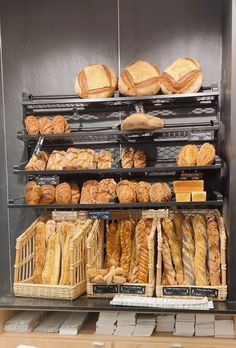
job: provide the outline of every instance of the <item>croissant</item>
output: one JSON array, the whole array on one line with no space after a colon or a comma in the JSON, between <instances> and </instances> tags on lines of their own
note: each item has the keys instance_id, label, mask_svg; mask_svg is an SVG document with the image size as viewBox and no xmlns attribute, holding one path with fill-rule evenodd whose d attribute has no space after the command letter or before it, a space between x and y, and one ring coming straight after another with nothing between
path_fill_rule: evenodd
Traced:
<instances>
[{"instance_id":1,"label":"croissant","mask_svg":"<svg viewBox=\"0 0 236 348\"><path fill-rule=\"evenodd\" d=\"M39 124L39 132L42 134L51 134L52 132L52 121L47 117L40 117L38 122Z\"/></svg>"},{"instance_id":2,"label":"croissant","mask_svg":"<svg viewBox=\"0 0 236 348\"><path fill-rule=\"evenodd\" d=\"M27 202L27 203L31 205L38 204L41 197L41 187L34 181L30 181L25 185L24 190L24 195Z\"/></svg>"},{"instance_id":3,"label":"croissant","mask_svg":"<svg viewBox=\"0 0 236 348\"><path fill-rule=\"evenodd\" d=\"M55 198L56 189L55 188L53 185L42 185L41 188L41 197L39 203L42 204L50 204L54 202Z\"/></svg>"},{"instance_id":4,"label":"croissant","mask_svg":"<svg viewBox=\"0 0 236 348\"><path fill-rule=\"evenodd\" d=\"M30 115L25 118L25 124L27 133L30 135L38 134L39 132L39 127L38 120L35 116L31 115Z\"/></svg>"},{"instance_id":5,"label":"croissant","mask_svg":"<svg viewBox=\"0 0 236 348\"><path fill-rule=\"evenodd\" d=\"M61 204L71 204L72 200L72 192L71 188L69 184L65 182L62 183L56 186L56 192L55 197L56 203Z\"/></svg>"}]
</instances>

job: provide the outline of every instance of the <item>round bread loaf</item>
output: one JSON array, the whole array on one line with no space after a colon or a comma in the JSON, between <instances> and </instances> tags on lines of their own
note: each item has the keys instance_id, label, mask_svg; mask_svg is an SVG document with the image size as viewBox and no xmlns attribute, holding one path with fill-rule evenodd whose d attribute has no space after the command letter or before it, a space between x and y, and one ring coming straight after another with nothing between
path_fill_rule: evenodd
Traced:
<instances>
[{"instance_id":1,"label":"round bread loaf","mask_svg":"<svg viewBox=\"0 0 236 348\"><path fill-rule=\"evenodd\" d=\"M174 61L172 65L171 65L165 69L162 75L161 82L161 89L164 94L181 93L193 93L198 92L202 85L203 79L203 74L201 68L199 64L195 59L187 58L179 58Z\"/></svg>"},{"instance_id":2,"label":"round bread loaf","mask_svg":"<svg viewBox=\"0 0 236 348\"><path fill-rule=\"evenodd\" d=\"M143 60L137 60L128 65L122 73L119 79L118 86L120 93L126 96L138 96L153 95L157 94L160 89L160 85L161 75L159 68L155 65Z\"/></svg>"},{"instance_id":3,"label":"round bread loaf","mask_svg":"<svg viewBox=\"0 0 236 348\"><path fill-rule=\"evenodd\" d=\"M78 74L76 79L75 86L76 93L82 98L104 98L113 96L117 88L117 78L115 74L112 69L105 65L99 64L92 64L87 66L82 70Z\"/></svg>"}]
</instances>

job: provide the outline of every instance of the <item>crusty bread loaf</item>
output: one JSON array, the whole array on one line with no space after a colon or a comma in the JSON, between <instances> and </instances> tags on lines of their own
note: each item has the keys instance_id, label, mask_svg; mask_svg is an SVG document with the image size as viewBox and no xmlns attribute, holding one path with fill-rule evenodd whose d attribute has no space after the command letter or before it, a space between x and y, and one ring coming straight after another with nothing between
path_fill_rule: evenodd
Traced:
<instances>
[{"instance_id":1,"label":"crusty bread loaf","mask_svg":"<svg viewBox=\"0 0 236 348\"><path fill-rule=\"evenodd\" d=\"M61 250L60 237L60 233L56 233L55 238L55 246L54 257L53 261L51 279L50 284L53 285L58 285L60 277L61 267Z\"/></svg>"},{"instance_id":2,"label":"crusty bread loaf","mask_svg":"<svg viewBox=\"0 0 236 348\"><path fill-rule=\"evenodd\" d=\"M67 225L68 227L68 231L66 236L64 245L62 251L61 274L60 281L59 285L70 285L70 241L74 234L74 226L72 223L68 223Z\"/></svg>"},{"instance_id":3,"label":"crusty bread loaf","mask_svg":"<svg viewBox=\"0 0 236 348\"><path fill-rule=\"evenodd\" d=\"M42 134L51 134L52 132L52 122L50 118L46 117L39 117L38 121L39 127L39 132Z\"/></svg>"},{"instance_id":4,"label":"crusty bread loaf","mask_svg":"<svg viewBox=\"0 0 236 348\"><path fill-rule=\"evenodd\" d=\"M146 153L142 150L136 150L134 154L134 168L142 168L146 167L147 163L147 158Z\"/></svg>"},{"instance_id":5,"label":"crusty bread loaf","mask_svg":"<svg viewBox=\"0 0 236 348\"><path fill-rule=\"evenodd\" d=\"M28 204L33 205L38 204L40 200L41 196L41 187L34 181L28 181L24 188L24 195L26 200Z\"/></svg>"},{"instance_id":6,"label":"crusty bread loaf","mask_svg":"<svg viewBox=\"0 0 236 348\"><path fill-rule=\"evenodd\" d=\"M121 255L120 264L123 270L126 277L128 277L129 272L130 268L131 257L132 251L132 240L131 236L132 232L132 225L130 221L128 220L122 220L120 225L120 235L121 251Z\"/></svg>"},{"instance_id":7,"label":"crusty bread loaf","mask_svg":"<svg viewBox=\"0 0 236 348\"><path fill-rule=\"evenodd\" d=\"M199 64L196 60L189 58L178 58L168 67L164 71L162 75L161 82L161 89L164 94L181 93L193 93L198 92L202 85L203 79L203 74L201 68Z\"/></svg>"},{"instance_id":8,"label":"crusty bread loaf","mask_svg":"<svg viewBox=\"0 0 236 348\"><path fill-rule=\"evenodd\" d=\"M98 181L94 180L87 180L89 181L85 181L82 187L81 194L80 204L89 204L96 203L96 201L99 185Z\"/></svg>"},{"instance_id":9,"label":"crusty bread loaf","mask_svg":"<svg viewBox=\"0 0 236 348\"><path fill-rule=\"evenodd\" d=\"M193 219L192 222L194 234L195 246L195 256L194 260L195 270L196 285L202 286L206 286L209 285L209 280L207 274L207 239L206 241L207 235L206 224L205 217L201 214L196 214Z\"/></svg>"},{"instance_id":10,"label":"crusty bread loaf","mask_svg":"<svg viewBox=\"0 0 236 348\"><path fill-rule=\"evenodd\" d=\"M212 144L206 143L204 143L200 148L198 153L197 160L197 165L202 166L206 165L210 165L214 162L215 158L215 154L216 154L215 148Z\"/></svg>"},{"instance_id":11,"label":"crusty bread loaf","mask_svg":"<svg viewBox=\"0 0 236 348\"><path fill-rule=\"evenodd\" d=\"M116 90L117 86L117 78L115 74L112 69L105 65L99 64L92 64L87 66L82 70L81 70L76 79L75 86L76 93L82 98L104 98L113 96Z\"/></svg>"},{"instance_id":12,"label":"crusty bread loaf","mask_svg":"<svg viewBox=\"0 0 236 348\"><path fill-rule=\"evenodd\" d=\"M180 246L181 246L181 255L182 253L182 238L183 230L182 225L185 219L183 214L178 212L179 213L175 213L172 218L173 223L174 223L176 235Z\"/></svg>"},{"instance_id":13,"label":"crusty bread loaf","mask_svg":"<svg viewBox=\"0 0 236 348\"><path fill-rule=\"evenodd\" d=\"M34 264L33 279L33 283L36 284L42 284L43 282L42 278L42 274L45 262L46 248L46 228L45 223L41 222L38 222L35 228L34 252Z\"/></svg>"},{"instance_id":14,"label":"crusty bread loaf","mask_svg":"<svg viewBox=\"0 0 236 348\"><path fill-rule=\"evenodd\" d=\"M63 182L56 186L55 200L57 204L71 204L72 200L72 192L71 188L69 184L65 182Z\"/></svg>"},{"instance_id":15,"label":"crusty bread loaf","mask_svg":"<svg viewBox=\"0 0 236 348\"><path fill-rule=\"evenodd\" d=\"M175 270L176 276L176 278L178 285L183 285L184 281L183 266L182 258L181 245L178 240L172 220L168 218L164 218L162 221L162 226L164 234L165 235L167 236L169 246L170 246L171 255L173 262Z\"/></svg>"},{"instance_id":16,"label":"crusty bread loaf","mask_svg":"<svg viewBox=\"0 0 236 348\"><path fill-rule=\"evenodd\" d=\"M164 234L163 233L162 240L162 249L163 269L162 284L165 285L177 285L176 276L176 274L173 266L170 248L169 245L167 236Z\"/></svg>"},{"instance_id":17,"label":"crusty bread loaf","mask_svg":"<svg viewBox=\"0 0 236 348\"><path fill-rule=\"evenodd\" d=\"M25 118L25 120L26 132L30 135L38 134L39 132L39 125L38 120L35 116L31 115L30 115Z\"/></svg>"},{"instance_id":18,"label":"crusty bread loaf","mask_svg":"<svg viewBox=\"0 0 236 348\"><path fill-rule=\"evenodd\" d=\"M127 180L121 180L117 185L116 192L120 203L129 203L136 202L136 194L135 185L131 182Z\"/></svg>"},{"instance_id":19,"label":"crusty bread loaf","mask_svg":"<svg viewBox=\"0 0 236 348\"><path fill-rule=\"evenodd\" d=\"M45 170L48 159L48 155L47 153L43 151L39 151L38 155L34 154L32 156L29 161L25 167L26 170Z\"/></svg>"},{"instance_id":20,"label":"crusty bread loaf","mask_svg":"<svg viewBox=\"0 0 236 348\"><path fill-rule=\"evenodd\" d=\"M147 182L140 181L137 186L136 191L137 197L137 201L140 202L146 203L150 201L150 192L151 184Z\"/></svg>"},{"instance_id":21,"label":"crusty bread loaf","mask_svg":"<svg viewBox=\"0 0 236 348\"><path fill-rule=\"evenodd\" d=\"M145 221L146 225L142 241L138 258L137 277L137 283L147 283L149 278L149 274L148 270L149 260L148 240L148 238L151 232L152 224L151 220L147 220Z\"/></svg>"},{"instance_id":22,"label":"crusty bread loaf","mask_svg":"<svg viewBox=\"0 0 236 348\"><path fill-rule=\"evenodd\" d=\"M56 189L55 188L53 185L48 185L46 184L41 186L41 197L39 203L42 204L50 204L54 202L55 198Z\"/></svg>"},{"instance_id":23,"label":"crusty bread loaf","mask_svg":"<svg viewBox=\"0 0 236 348\"><path fill-rule=\"evenodd\" d=\"M57 134L69 133L70 132L70 128L64 116L60 115L58 115L54 117L52 121L52 133Z\"/></svg>"},{"instance_id":24,"label":"crusty bread loaf","mask_svg":"<svg viewBox=\"0 0 236 348\"><path fill-rule=\"evenodd\" d=\"M109 267L112 265L111 259L112 261L112 256L114 251L115 243L114 245L118 226L117 227L117 223L113 222L109 224L107 224L106 229L106 259L105 264L108 268Z\"/></svg>"},{"instance_id":25,"label":"crusty bread loaf","mask_svg":"<svg viewBox=\"0 0 236 348\"><path fill-rule=\"evenodd\" d=\"M132 168L134 164L134 152L135 152L134 148L128 147L130 148L124 148L121 153L121 164L122 168Z\"/></svg>"},{"instance_id":26,"label":"crusty bread loaf","mask_svg":"<svg viewBox=\"0 0 236 348\"><path fill-rule=\"evenodd\" d=\"M47 243L46 258L42 275L43 284L51 284L51 280L53 263L55 254L55 248L56 234L52 234L48 239Z\"/></svg>"},{"instance_id":27,"label":"crusty bread loaf","mask_svg":"<svg viewBox=\"0 0 236 348\"><path fill-rule=\"evenodd\" d=\"M172 195L171 190L167 183L155 183L151 186L150 191L150 198L151 202L166 202L170 200Z\"/></svg>"},{"instance_id":28,"label":"crusty bread loaf","mask_svg":"<svg viewBox=\"0 0 236 348\"><path fill-rule=\"evenodd\" d=\"M182 148L177 157L177 165L180 166L194 166L197 164L198 150L197 146L193 144L189 144L187 145L186 145Z\"/></svg>"},{"instance_id":29,"label":"crusty bread loaf","mask_svg":"<svg viewBox=\"0 0 236 348\"><path fill-rule=\"evenodd\" d=\"M57 225L56 222L53 220L48 220L46 223L46 242L47 242L49 237L56 232L57 227L59 223Z\"/></svg>"},{"instance_id":30,"label":"crusty bread loaf","mask_svg":"<svg viewBox=\"0 0 236 348\"><path fill-rule=\"evenodd\" d=\"M121 125L121 129L125 131L134 130L153 130L161 128L165 127L164 126L164 122L158 117L142 113L134 113L126 118L122 123Z\"/></svg>"},{"instance_id":31,"label":"crusty bread loaf","mask_svg":"<svg viewBox=\"0 0 236 348\"><path fill-rule=\"evenodd\" d=\"M220 238L218 226L217 222L214 216L209 216L207 222L207 231L208 253L208 264L210 281L210 285L213 286L218 286L221 284L220 269L221 258L220 255Z\"/></svg>"},{"instance_id":32,"label":"crusty bread loaf","mask_svg":"<svg viewBox=\"0 0 236 348\"><path fill-rule=\"evenodd\" d=\"M161 77L160 71L157 66L146 61L141 60L137 60L129 64L124 70L121 74L119 79L118 86L120 93L126 96L138 96L153 95L157 94L160 89L160 75Z\"/></svg>"},{"instance_id":33,"label":"crusty bread loaf","mask_svg":"<svg viewBox=\"0 0 236 348\"><path fill-rule=\"evenodd\" d=\"M183 230L182 245L182 255L183 259L184 277L184 284L187 285L195 285L195 270L194 266L195 250L192 227L189 216L188 218L187 216L184 221L182 226Z\"/></svg>"}]
</instances>

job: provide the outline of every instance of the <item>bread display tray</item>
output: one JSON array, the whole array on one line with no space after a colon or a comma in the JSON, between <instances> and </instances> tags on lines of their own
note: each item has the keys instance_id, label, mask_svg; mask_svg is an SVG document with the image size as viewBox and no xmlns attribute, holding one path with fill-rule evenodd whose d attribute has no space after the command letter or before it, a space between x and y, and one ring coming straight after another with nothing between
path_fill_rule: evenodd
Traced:
<instances>
[{"instance_id":1,"label":"bread display tray","mask_svg":"<svg viewBox=\"0 0 236 348\"><path fill-rule=\"evenodd\" d=\"M154 218L152 224L151 232L148 238L148 245L149 263L148 267L149 271L149 277L148 275L149 282L145 284L130 283L105 285L101 285L89 282L89 277L87 280L87 296L94 298L112 298L118 293L141 296L152 297L155 289L155 261L156 239L156 218ZM104 240L104 227L106 222L101 220L97 220L97 224L93 226L94 230L88 237L87 242L87 269L94 267L97 268L102 268L104 261L104 249L105 245ZM133 219L138 220L142 218L153 218L149 215L149 211L128 210L130 211L111 211L112 216L111 220ZM156 216L163 217L166 215L165 210L161 209L156 211Z\"/></svg>"},{"instance_id":2,"label":"bread display tray","mask_svg":"<svg viewBox=\"0 0 236 348\"><path fill-rule=\"evenodd\" d=\"M210 213L214 215L217 221L220 235L220 250L221 286L203 286L173 285L169 285L165 286L161 285L162 273L162 233L161 220L157 218L157 262L156 285L156 297L181 298L194 298L206 296L210 299L215 300L222 301L226 300L227 296L226 271L226 234L222 216L218 210L202 209L195 209L193 210L180 210L184 215L188 215L200 213L206 215ZM168 210L168 217L172 217L174 210ZM156 215L154 210L152 216L155 217Z\"/></svg>"},{"instance_id":3,"label":"bread display tray","mask_svg":"<svg viewBox=\"0 0 236 348\"><path fill-rule=\"evenodd\" d=\"M15 265L13 289L15 296L26 297L46 298L53 299L60 299L71 300L75 299L86 292L86 274L85 270L86 266L85 255L85 249L86 237L91 229L92 221L88 220L81 229L70 241L70 285L55 285L33 284L34 256L35 227L39 221L45 222L49 219L54 218L49 214L44 214L38 218L26 229L24 233L19 236L16 241L16 250Z\"/></svg>"}]
</instances>

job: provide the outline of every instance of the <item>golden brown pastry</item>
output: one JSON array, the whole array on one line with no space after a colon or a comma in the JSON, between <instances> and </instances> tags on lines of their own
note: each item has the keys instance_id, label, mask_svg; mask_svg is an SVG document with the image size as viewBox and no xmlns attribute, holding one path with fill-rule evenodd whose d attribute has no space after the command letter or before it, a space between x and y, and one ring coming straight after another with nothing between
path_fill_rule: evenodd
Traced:
<instances>
[{"instance_id":1,"label":"golden brown pastry","mask_svg":"<svg viewBox=\"0 0 236 348\"><path fill-rule=\"evenodd\" d=\"M117 187L116 192L120 203L129 203L136 202L136 193L135 188L133 184L127 180L121 180L117 185Z\"/></svg>"},{"instance_id":2,"label":"golden brown pastry","mask_svg":"<svg viewBox=\"0 0 236 348\"><path fill-rule=\"evenodd\" d=\"M163 265L163 269L162 284L165 285L177 285L176 276L175 271L173 266L172 261L171 253L167 237L165 234L162 237L162 253Z\"/></svg>"},{"instance_id":3,"label":"golden brown pastry","mask_svg":"<svg viewBox=\"0 0 236 348\"><path fill-rule=\"evenodd\" d=\"M181 246L178 241L178 240L172 220L168 218L164 218L162 221L163 235L166 235L168 240L168 244L169 244L174 267L176 275L176 278L178 285L183 285L184 281L183 264L182 259Z\"/></svg>"},{"instance_id":4,"label":"golden brown pastry","mask_svg":"<svg viewBox=\"0 0 236 348\"><path fill-rule=\"evenodd\" d=\"M33 205L38 204L40 200L41 196L41 187L34 181L30 181L25 185L24 190L24 195L26 200L28 204Z\"/></svg>"},{"instance_id":5,"label":"golden brown pastry","mask_svg":"<svg viewBox=\"0 0 236 348\"><path fill-rule=\"evenodd\" d=\"M111 68L105 65L99 64L90 64L80 71L76 79L75 86L76 93L82 98L104 98L113 96L117 88L117 78L115 74Z\"/></svg>"},{"instance_id":6,"label":"golden brown pastry","mask_svg":"<svg viewBox=\"0 0 236 348\"><path fill-rule=\"evenodd\" d=\"M58 115L54 117L52 121L52 132L55 134L59 134L68 133L70 132L70 128L67 122L63 116L59 115Z\"/></svg>"},{"instance_id":7,"label":"golden brown pastry","mask_svg":"<svg viewBox=\"0 0 236 348\"><path fill-rule=\"evenodd\" d=\"M142 168L146 167L147 161L146 153L142 150L136 150L133 157L134 161L134 168Z\"/></svg>"},{"instance_id":8,"label":"golden brown pastry","mask_svg":"<svg viewBox=\"0 0 236 348\"><path fill-rule=\"evenodd\" d=\"M132 250L132 237L131 239L132 231L132 225L130 221L128 220L122 220L120 225L120 235L121 253L120 264L124 272L125 277L128 277L130 266Z\"/></svg>"},{"instance_id":9,"label":"golden brown pastry","mask_svg":"<svg viewBox=\"0 0 236 348\"><path fill-rule=\"evenodd\" d=\"M66 160L66 167L65 165L64 169L78 169L79 167L79 153L78 149L74 148L68 148L65 154Z\"/></svg>"},{"instance_id":10,"label":"golden brown pastry","mask_svg":"<svg viewBox=\"0 0 236 348\"><path fill-rule=\"evenodd\" d=\"M79 150L78 151L78 169L96 169L96 159L94 150L90 149L81 149Z\"/></svg>"},{"instance_id":11,"label":"golden brown pastry","mask_svg":"<svg viewBox=\"0 0 236 348\"><path fill-rule=\"evenodd\" d=\"M48 155L47 153L43 151L39 151L39 154L37 155L33 154L28 163L25 167L26 170L44 170L46 169L46 165L48 160Z\"/></svg>"},{"instance_id":12,"label":"golden brown pastry","mask_svg":"<svg viewBox=\"0 0 236 348\"><path fill-rule=\"evenodd\" d=\"M41 197L39 203L42 204L50 204L54 202L55 198L56 190L54 186L52 185L42 185L41 188Z\"/></svg>"},{"instance_id":13,"label":"golden brown pastry","mask_svg":"<svg viewBox=\"0 0 236 348\"><path fill-rule=\"evenodd\" d=\"M136 191L137 197L137 201L140 202L146 203L150 201L150 194L151 184L146 182L140 181L137 185Z\"/></svg>"},{"instance_id":14,"label":"golden brown pastry","mask_svg":"<svg viewBox=\"0 0 236 348\"><path fill-rule=\"evenodd\" d=\"M160 89L160 82L161 74L159 68L155 65L146 61L140 60L136 60L138 61L134 61L127 66L121 74L120 79L119 77L118 87L121 94L127 96L140 96L153 95L157 94Z\"/></svg>"},{"instance_id":15,"label":"golden brown pastry","mask_svg":"<svg viewBox=\"0 0 236 348\"><path fill-rule=\"evenodd\" d=\"M56 233L55 238L55 247L53 263L52 268L52 272L51 277L50 284L54 285L58 285L60 279L61 265L61 250L60 237L60 233Z\"/></svg>"},{"instance_id":16,"label":"golden brown pastry","mask_svg":"<svg viewBox=\"0 0 236 348\"><path fill-rule=\"evenodd\" d=\"M52 123L51 119L50 119L47 117L39 117L38 121L39 125L39 132L42 134L52 134Z\"/></svg>"},{"instance_id":17,"label":"golden brown pastry","mask_svg":"<svg viewBox=\"0 0 236 348\"><path fill-rule=\"evenodd\" d=\"M134 163L134 154L135 150L132 148L124 148L121 153L121 164L122 168L132 168Z\"/></svg>"},{"instance_id":18,"label":"golden brown pastry","mask_svg":"<svg viewBox=\"0 0 236 348\"><path fill-rule=\"evenodd\" d=\"M221 273L220 266L221 261L220 252L220 236L217 222L214 216L209 216L207 222L207 231L208 253L208 265L209 271L210 285L213 286L217 286L221 285L221 281L220 274Z\"/></svg>"},{"instance_id":19,"label":"golden brown pastry","mask_svg":"<svg viewBox=\"0 0 236 348\"><path fill-rule=\"evenodd\" d=\"M69 183L71 190L71 195L72 195L71 199L71 203L74 204L78 204L80 199L80 189L77 183L75 182L71 182Z\"/></svg>"},{"instance_id":20,"label":"golden brown pastry","mask_svg":"<svg viewBox=\"0 0 236 348\"><path fill-rule=\"evenodd\" d=\"M98 155L97 161L97 165L98 169L102 169L111 168L112 164L114 161L114 154L107 150L101 150Z\"/></svg>"},{"instance_id":21,"label":"golden brown pastry","mask_svg":"<svg viewBox=\"0 0 236 348\"><path fill-rule=\"evenodd\" d=\"M179 245L181 246L181 253L182 251L182 240L183 230L182 225L184 221L185 218L183 214L181 213L174 213L172 219L172 220L174 224L175 230Z\"/></svg>"},{"instance_id":22,"label":"golden brown pastry","mask_svg":"<svg viewBox=\"0 0 236 348\"><path fill-rule=\"evenodd\" d=\"M107 224L106 229L106 259L105 263L107 267L110 267L112 265L111 261L114 250L114 245L117 229L118 228L117 223L111 222L113 223Z\"/></svg>"},{"instance_id":23,"label":"golden brown pastry","mask_svg":"<svg viewBox=\"0 0 236 348\"><path fill-rule=\"evenodd\" d=\"M181 150L178 156L177 157L177 165L180 166L195 166L197 163L198 153L198 149L196 145L190 144L189 145L185 145Z\"/></svg>"},{"instance_id":24,"label":"golden brown pastry","mask_svg":"<svg viewBox=\"0 0 236 348\"><path fill-rule=\"evenodd\" d=\"M82 187L81 194L80 204L91 204L96 203L96 201L98 190L99 185L98 181L94 180L89 180L85 182L84 183Z\"/></svg>"},{"instance_id":25,"label":"golden brown pastry","mask_svg":"<svg viewBox=\"0 0 236 348\"><path fill-rule=\"evenodd\" d=\"M53 234L48 238L47 245L46 254L46 258L43 270L42 275L43 284L51 284L52 271L53 263L55 252L55 246L56 236L57 235Z\"/></svg>"},{"instance_id":26,"label":"golden brown pastry","mask_svg":"<svg viewBox=\"0 0 236 348\"><path fill-rule=\"evenodd\" d=\"M192 224L194 233L195 247L195 257L194 261L195 269L195 276L196 282L195 280L196 285L201 286L205 286L209 285L209 282L207 274L207 239L206 241L207 234L205 217L201 214L196 214L192 220Z\"/></svg>"},{"instance_id":27,"label":"golden brown pastry","mask_svg":"<svg viewBox=\"0 0 236 348\"><path fill-rule=\"evenodd\" d=\"M150 189L150 198L151 202L166 202L170 200L172 195L171 193L171 189L169 188L168 184L164 183L156 183L152 185Z\"/></svg>"},{"instance_id":28,"label":"golden brown pastry","mask_svg":"<svg viewBox=\"0 0 236 348\"><path fill-rule=\"evenodd\" d=\"M41 222L38 222L35 228L34 252L34 264L33 279L33 283L36 284L42 284L42 274L45 262L46 248L46 228L45 223Z\"/></svg>"},{"instance_id":29,"label":"golden brown pastry","mask_svg":"<svg viewBox=\"0 0 236 348\"><path fill-rule=\"evenodd\" d=\"M170 66L166 68L162 74L161 83L161 89L164 94L181 93L193 93L198 92L202 85L203 78L203 74L201 68L199 64L195 59L189 58L177 58Z\"/></svg>"},{"instance_id":30,"label":"golden brown pastry","mask_svg":"<svg viewBox=\"0 0 236 348\"><path fill-rule=\"evenodd\" d=\"M56 186L55 200L57 204L71 204L72 200L72 192L71 188L69 184L65 182L62 183Z\"/></svg>"},{"instance_id":31,"label":"golden brown pastry","mask_svg":"<svg viewBox=\"0 0 236 348\"><path fill-rule=\"evenodd\" d=\"M216 154L215 148L212 144L206 143L204 143L200 148L198 153L197 160L197 165L200 166L210 165L214 162L215 158L215 154Z\"/></svg>"},{"instance_id":32,"label":"golden brown pastry","mask_svg":"<svg viewBox=\"0 0 236 348\"><path fill-rule=\"evenodd\" d=\"M27 133L30 135L38 134L39 132L39 127L38 120L35 116L31 115L30 115L25 118L25 124Z\"/></svg>"},{"instance_id":33,"label":"golden brown pastry","mask_svg":"<svg viewBox=\"0 0 236 348\"><path fill-rule=\"evenodd\" d=\"M182 245L182 255L183 259L184 277L184 284L187 285L195 285L195 269L194 265L195 253L195 248L194 243L192 226L189 217L185 217L185 219L182 226L183 230Z\"/></svg>"},{"instance_id":34,"label":"golden brown pastry","mask_svg":"<svg viewBox=\"0 0 236 348\"><path fill-rule=\"evenodd\" d=\"M54 150L50 155L48 161L46 169L49 170L62 170L69 167L68 166L68 165L66 153L65 151L60 151Z\"/></svg>"},{"instance_id":35,"label":"golden brown pastry","mask_svg":"<svg viewBox=\"0 0 236 348\"><path fill-rule=\"evenodd\" d=\"M165 127L164 126L164 124L162 120L158 117L142 113L134 113L126 118L121 124L121 129L125 131L134 130L153 130L157 129Z\"/></svg>"}]
</instances>

